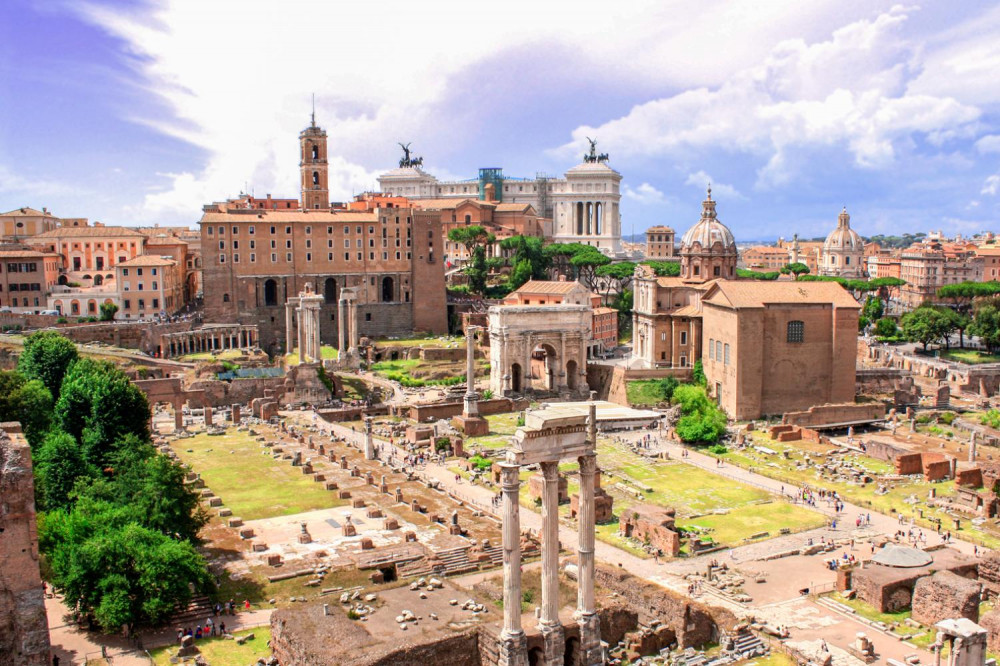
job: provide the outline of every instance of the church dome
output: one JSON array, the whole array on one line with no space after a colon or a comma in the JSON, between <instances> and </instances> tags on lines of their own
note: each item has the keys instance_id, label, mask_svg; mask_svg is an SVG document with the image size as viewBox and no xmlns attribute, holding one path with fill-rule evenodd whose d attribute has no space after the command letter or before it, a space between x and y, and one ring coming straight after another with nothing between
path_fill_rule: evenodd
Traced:
<instances>
[{"instance_id":1,"label":"church dome","mask_svg":"<svg viewBox=\"0 0 1000 666\"><path fill-rule=\"evenodd\" d=\"M711 248L717 243L721 243L724 251L737 252L734 237L730 229L717 219L715 207L716 203L711 197L711 188L709 188L707 198L703 203L703 213L701 219L684 234L681 243L681 251L690 250L693 245L697 243L701 248L706 250Z\"/></svg>"},{"instance_id":2,"label":"church dome","mask_svg":"<svg viewBox=\"0 0 1000 666\"><path fill-rule=\"evenodd\" d=\"M828 235L824 243L823 248L823 252L835 252L839 251L854 252L862 252L864 248L864 243L859 234L850 227L850 217L845 207L839 215L837 227Z\"/></svg>"}]
</instances>

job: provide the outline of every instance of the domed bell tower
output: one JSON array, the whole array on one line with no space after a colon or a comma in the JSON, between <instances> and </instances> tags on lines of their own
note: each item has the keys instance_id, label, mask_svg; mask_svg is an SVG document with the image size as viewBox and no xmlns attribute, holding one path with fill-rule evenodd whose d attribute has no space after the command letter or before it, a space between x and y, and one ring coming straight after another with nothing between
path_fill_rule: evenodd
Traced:
<instances>
[{"instance_id":1,"label":"domed bell tower","mask_svg":"<svg viewBox=\"0 0 1000 666\"><path fill-rule=\"evenodd\" d=\"M315 113L313 112L310 126L303 130L300 134L301 205L303 209L330 209L330 200L328 185L327 138L326 132L315 124Z\"/></svg>"}]
</instances>

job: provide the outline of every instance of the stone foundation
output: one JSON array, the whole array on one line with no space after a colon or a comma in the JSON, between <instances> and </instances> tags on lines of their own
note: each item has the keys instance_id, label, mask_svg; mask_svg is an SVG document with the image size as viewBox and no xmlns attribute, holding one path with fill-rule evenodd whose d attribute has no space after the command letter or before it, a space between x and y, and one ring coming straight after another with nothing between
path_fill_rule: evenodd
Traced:
<instances>
[{"instance_id":1,"label":"stone foundation","mask_svg":"<svg viewBox=\"0 0 1000 666\"><path fill-rule=\"evenodd\" d=\"M925 577L917 581L914 590L912 602L912 619L927 626L933 625L942 620L963 617L975 622L979 621L980 586L978 582L957 575L949 571L940 571L930 576Z\"/></svg>"}]
</instances>

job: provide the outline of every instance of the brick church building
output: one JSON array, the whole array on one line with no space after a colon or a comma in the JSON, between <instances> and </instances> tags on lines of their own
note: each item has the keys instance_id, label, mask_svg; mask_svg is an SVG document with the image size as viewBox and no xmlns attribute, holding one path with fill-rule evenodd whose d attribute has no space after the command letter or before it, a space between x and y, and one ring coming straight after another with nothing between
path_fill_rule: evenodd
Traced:
<instances>
[{"instance_id":1,"label":"brick church building","mask_svg":"<svg viewBox=\"0 0 1000 666\"><path fill-rule=\"evenodd\" d=\"M311 283L315 292L325 297L321 315L321 340L328 345L337 341L337 306L342 288L352 288L358 297L360 335L373 337L406 335L414 332L447 333L447 311L440 212L410 208L377 198L361 209L331 206L328 187L327 134L313 122L300 135L301 198L294 208L282 200L269 208L248 196L204 206L200 222L204 267L204 313L207 321L258 325L261 347L270 352L284 351L285 303Z\"/></svg>"}]
</instances>

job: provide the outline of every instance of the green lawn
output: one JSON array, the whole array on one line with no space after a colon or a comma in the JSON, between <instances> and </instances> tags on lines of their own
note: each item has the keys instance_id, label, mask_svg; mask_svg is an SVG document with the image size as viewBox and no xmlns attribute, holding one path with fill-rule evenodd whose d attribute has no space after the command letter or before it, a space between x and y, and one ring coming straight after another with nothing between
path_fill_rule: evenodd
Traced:
<instances>
[{"instance_id":1,"label":"green lawn","mask_svg":"<svg viewBox=\"0 0 1000 666\"><path fill-rule=\"evenodd\" d=\"M236 632L234 636L242 636L250 633L254 633L254 638L240 646L233 640L218 637L198 640L196 644L207 662L213 666L245 666L249 663L255 663L260 657L271 657L271 650L268 644L271 634L269 626L262 626L253 629ZM151 650L150 654L156 666L167 666L171 664L170 658L177 652L179 646L175 644L170 646Z\"/></svg>"},{"instance_id":2,"label":"green lawn","mask_svg":"<svg viewBox=\"0 0 1000 666\"><path fill-rule=\"evenodd\" d=\"M216 353L208 352L204 352L189 354L182 356L178 360L182 362L205 361L215 361L230 360L239 358L243 355L243 351L238 349L227 349L218 351Z\"/></svg>"},{"instance_id":3,"label":"green lawn","mask_svg":"<svg viewBox=\"0 0 1000 666\"><path fill-rule=\"evenodd\" d=\"M957 349L950 350L940 350L940 358L946 360L970 364L1000 363L1000 354L989 354L980 352L975 350Z\"/></svg>"},{"instance_id":4,"label":"green lawn","mask_svg":"<svg viewBox=\"0 0 1000 666\"><path fill-rule=\"evenodd\" d=\"M466 450L470 450L474 447L485 449L497 449L509 446L510 438L517 429L517 422L520 416L519 412L490 415L485 417L489 423L490 435L469 438L465 445Z\"/></svg>"},{"instance_id":5,"label":"green lawn","mask_svg":"<svg viewBox=\"0 0 1000 666\"><path fill-rule=\"evenodd\" d=\"M638 407L645 406L652 406L663 402L665 399L659 380L637 380L627 382L626 387L626 394L629 405Z\"/></svg>"},{"instance_id":6,"label":"green lawn","mask_svg":"<svg viewBox=\"0 0 1000 666\"><path fill-rule=\"evenodd\" d=\"M321 358L324 360L333 360L338 358L338 350L332 346L326 345L321 345ZM297 365L301 362L300 355L296 352L292 352L287 354L286 354L284 358L286 365L291 366Z\"/></svg>"},{"instance_id":7,"label":"green lawn","mask_svg":"<svg viewBox=\"0 0 1000 666\"><path fill-rule=\"evenodd\" d=\"M381 347L413 347L426 348L465 347L466 341L464 336L427 336L423 337L415 337L400 339L380 339L376 341L376 346Z\"/></svg>"},{"instance_id":8,"label":"green lawn","mask_svg":"<svg viewBox=\"0 0 1000 666\"><path fill-rule=\"evenodd\" d=\"M223 500L226 507L245 521L291 514L343 505L348 501L337 499L335 494L323 489L322 484L315 482L285 460L275 460L263 453L264 449L246 433L230 430L223 436L210 436L203 434L174 442L175 450L183 462L200 474L207 487Z\"/></svg>"}]
</instances>

